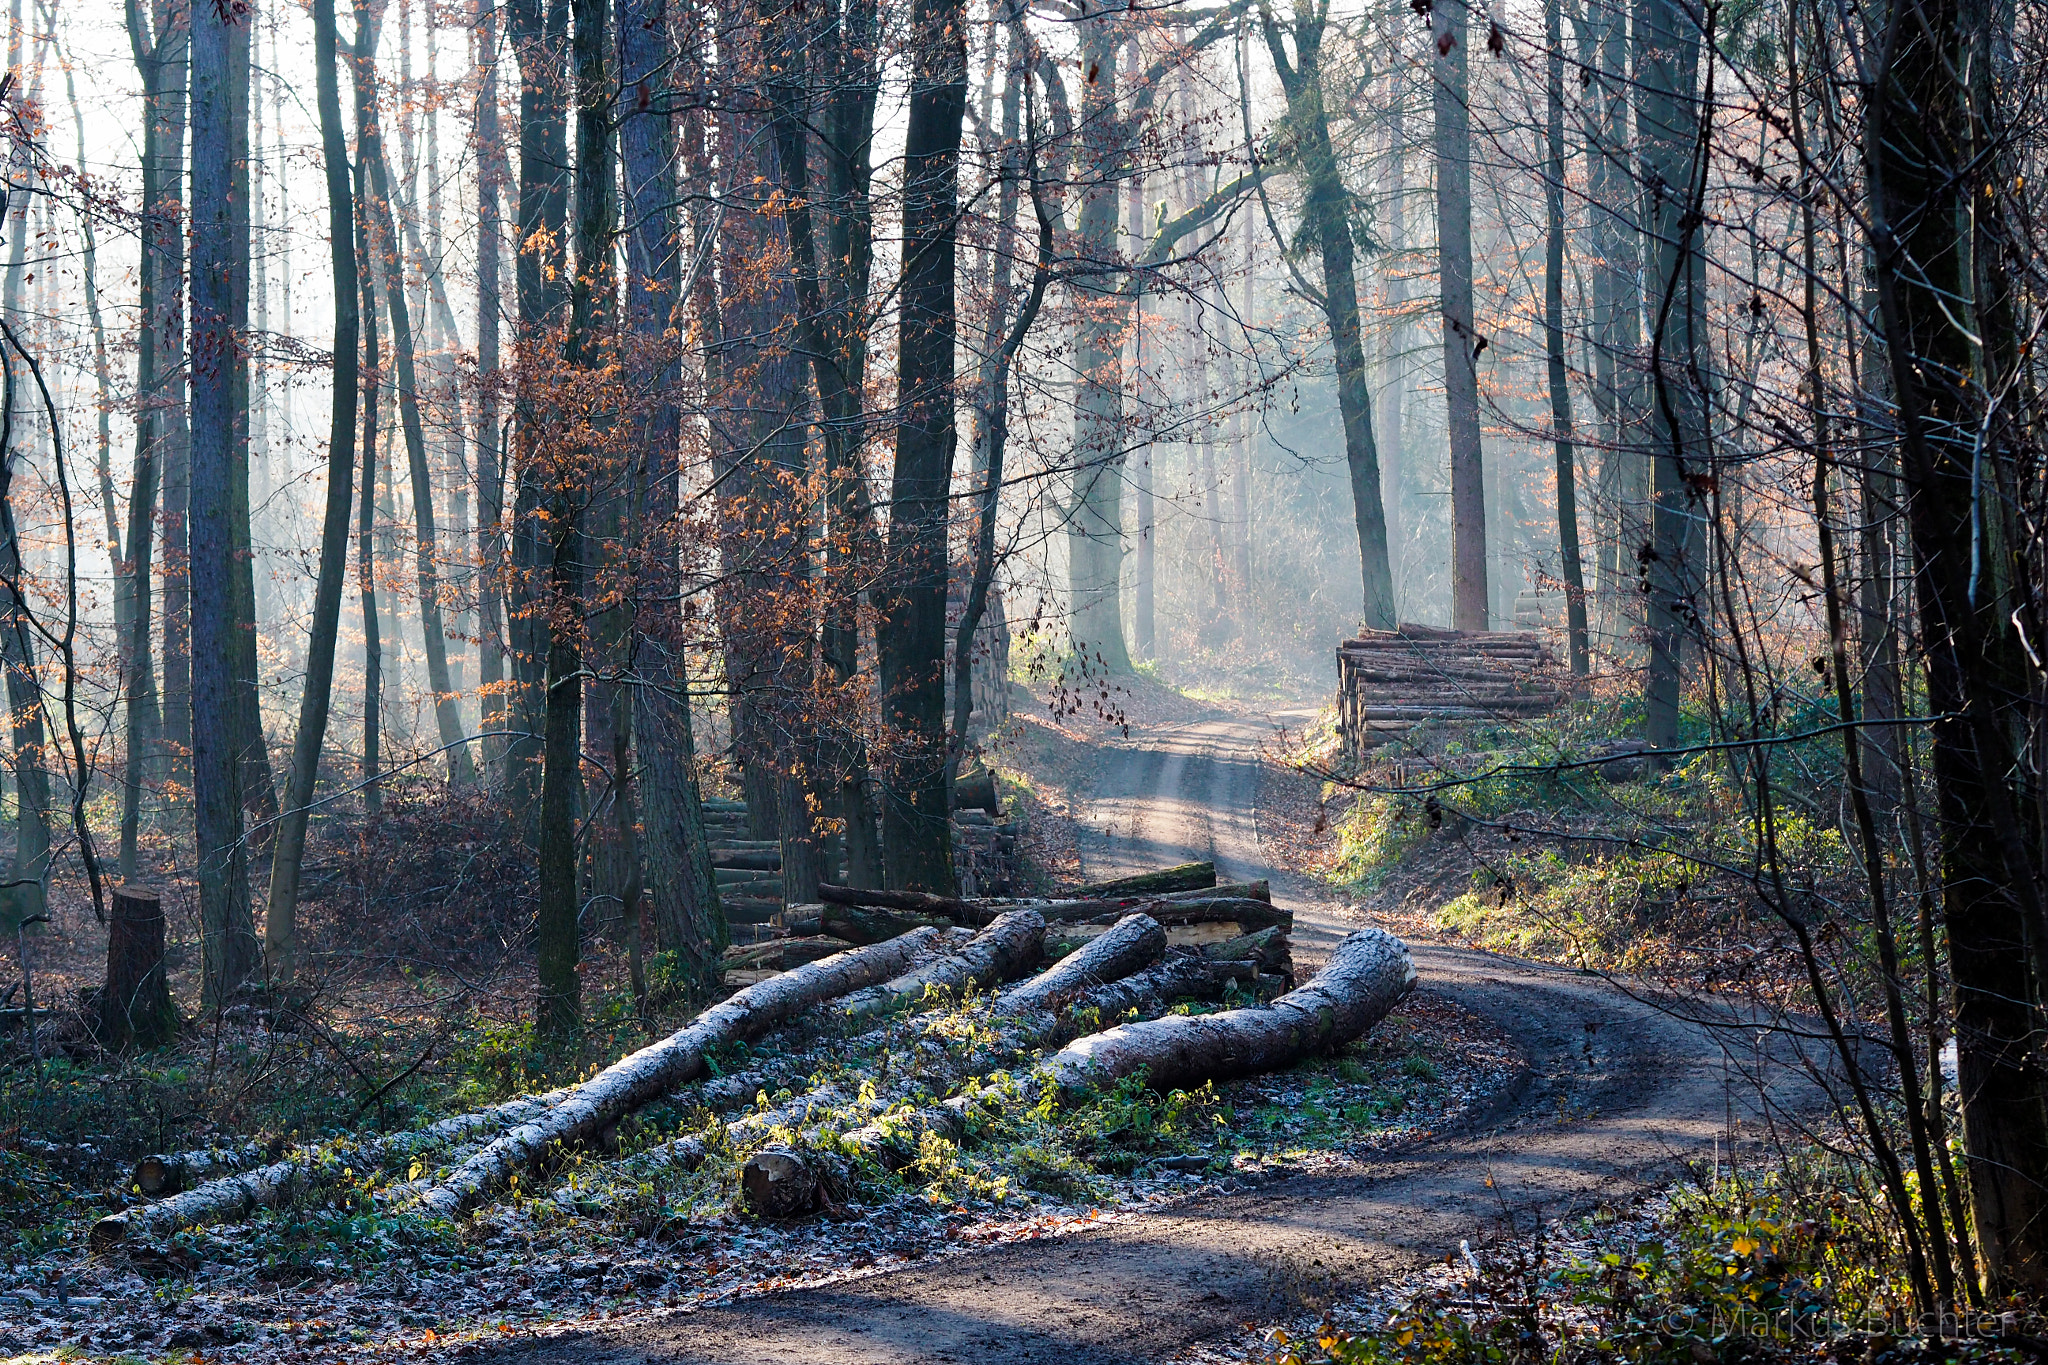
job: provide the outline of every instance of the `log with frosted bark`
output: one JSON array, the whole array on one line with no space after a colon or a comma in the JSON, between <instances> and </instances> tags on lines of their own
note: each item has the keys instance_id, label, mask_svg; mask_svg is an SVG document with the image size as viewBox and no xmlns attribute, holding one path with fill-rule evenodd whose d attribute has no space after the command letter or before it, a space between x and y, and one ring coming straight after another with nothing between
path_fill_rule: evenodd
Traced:
<instances>
[{"instance_id":1,"label":"log with frosted bark","mask_svg":"<svg viewBox=\"0 0 2048 1365\"><path fill-rule=\"evenodd\" d=\"M852 1016L866 1016L922 1002L931 989L959 991L1008 979L1035 964L1042 953L1045 921L1035 910L1008 910L953 952L868 989L852 993L834 1007Z\"/></svg>"},{"instance_id":2,"label":"log with frosted bark","mask_svg":"<svg viewBox=\"0 0 2048 1365\"><path fill-rule=\"evenodd\" d=\"M1142 912L1124 916L1114 926L1041 973L1001 994L993 1004L997 1014L1055 1010L1090 987L1127 977L1158 959L1165 947L1165 933L1157 921Z\"/></svg>"},{"instance_id":3,"label":"log with frosted bark","mask_svg":"<svg viewBox=\"0 0 2048 1365\"><path fill-rule=\"evenodd\" d=\"M215 1179L249 1172L267 1163L273 1155L260 1145L251 1144L235 1148L216 1148L164 1154L148 1154L138 1161L133 1173L133 1182L145 1197L156 1198L177 1193Z\"/></svg>"},{"instance_id":4,"label":"log with frosted bark","mask_svg":"<svg viewBox=\"0 0 2048 1365\"><path fill-rule=\"evenodd\" d=\"M720 964L723 969L760 969L785 970L846 951L847 941L836 937L822 936L799 936L750 945L739 945L725 949Z\"/></svg>"},{"instance_id":5,"label":"log with frosted bark","mask_svg":"<svg viewBox=\"0 0 2048 1365\"><path fill-rule=\"evenodd\" d=\"M705 1012L684 1029L625 1058L575 1088L547 1112L482 1148L419 1200L421 1210L452 1219L552 1148L591 1140L628 1113L704 1072L706 1054L719 1045L756 1037L807 1008L902 976L931 953L940 931L923 929L887 942L845 952L787 971L743 990Z\"/></svg>"},{"instance_id":6,"label":"log with frosted bark","mask_svg":"<svg viewBox=\"0 0 2048 1365\"><path fill-rule=\"evenodd\" d=\"M1057 1014L1042 1011L1027 1015L1005 1041L1014 1053L1022 1053L1070 1029L1077 1018L1115 1017L1135 1009L1142 1013L1161 1010L1179 998L1216 999L1228 983L1250 984L1257 966L1248 962L1213 962L1181 954L1126 979L1091 987L1071 999ZM1018 1100L1033 1101L1040 1091L1030 1078L996 1073L959 1095L903 1113L871 1119L840 1134L835 1144L841 1153L862 1155L894 1170L916 1158L922 1135L929 1132L958 1144L968 1138L975 1114ZM786 1217L805 1210L803 1198L837 1175L837 1166L819 1166L825 1158L806 1152L798 1158L814 1166L807 1174L790 1168L791 1148L772 1148L749 1160L742 1169L742 1189L751 1208L765 1216ZM798 1127L808 1106L799 1101L772 1113L747 1118L726 1127L728 1146L750 1126ZM694 1170L711 1148L700 1136L674 1140L662 1154ZM853 1115L886 1113L892 1102L869 1094L852 1107ZM836 1096L827 1092L822 1102L836 1104ZM918 1080L937 1079L922 1072Z\"/></svg>"},{"instance_id":7,"label":"log with frosted bark","mask_svg":"<svg viewBox=\"0 0 2048 1365\"><path fill-rule=\"evenodd\" d=\"M1336 947L1323 971L1309 983L1266 1006L1198 1016L1176 1016L1130 1024L1075 1040L1050 1061L1047 1070L1064 1089L1088 1089L1143 1071L1153 1087L1164 1089L1278 1070L1358 1038L1411 991L1417 978L1406 944L1382 930L1369 928L1351 933Z\"/></svg>"},{"instance_id":8,"label":"log with frosted bark","mask_svg":"<svg viewBox=\"0 0 2048 1365\"><path fill-rule=\"evenodd\" d=\"M149 1177L167 1191L181 1181L190 1187L159 1202L108 1215L95 1222L88 1237L91 1248L100 1253L129 1240L148 1240L185 1228L238 1219L258 1209L277 1206L303 1190L326 1184L346 1169L368 1170L496 1132L542 1115L570 1092L560 1089L537 1096L520 1097L489 1108L447 1118L427 1127L365 1140L345 1140L295 1152L276 1161L237 1169L228 1161L218 1161L199 1184L172 1175L214 1163L214 1153L187 1153L147 1158L138 1167L135 1182L150 1192L144 1173L154 1161L165 1167Z\"/></svg>"},{"instance_id":9,"label":"log with frosted bark","mask_svg":"<svg viewBox=\"0 0 2048 1365\"><path fill-rule=\"evenodd\" d=\"M102 1218L94 1224L89 1235L90 1250L103 1254L126 1240L167 1235L182 1228L237 1219L262 1207L274 1207L291 1197L306 1180L310 1163L296 1156L247 1172L214 1180L160 1202Z\"/></svg>"},{"instance_id":10,"label":"log with frosted bark","mask_svg":"<svg viewBox=\"0 0 2048 1365\"><path fill-rule=\"evenodd\" d=\"M1156 871L1085 885L1068 894L1074 899L1105 899L1151 895L1212 888L1218 883L1213 862L1194 862Z\"/></svg>"},{"instance_id":11,"label":"log with frosted bark","mask_svg":"<svg viewBox=\"0 0 2048 1365\"><path fill-rule=\"evenodd\" d=\"M1135 1012L1141 1016L1158 1013L1177 1000L1218 1000L1233 983L1246 993L1253 989L1260 971L1257 963L1240 960L1213 960L1181 951L1145 971L1092 989L1074 1003L1074 1011L1093 1010L1095 1018L1104 1021L1118 1020Z\"/></svg>"}]
</instances>

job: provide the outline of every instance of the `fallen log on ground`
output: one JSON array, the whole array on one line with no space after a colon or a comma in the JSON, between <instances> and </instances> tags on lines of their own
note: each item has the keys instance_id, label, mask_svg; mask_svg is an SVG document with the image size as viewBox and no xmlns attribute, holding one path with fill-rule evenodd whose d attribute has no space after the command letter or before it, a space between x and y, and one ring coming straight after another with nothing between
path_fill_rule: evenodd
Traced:
<instances>
[{"instance_id":1,"label":"fallen log on ground","mask_svg":"<svg viewBox=\"0 0 2048 1365\"><path fill-rule=\"evenodd\" d=\"M1082 1091L1143 1071L1154 1088L1162 1090L1283 1069L1311 1055L1355 1040L1412 991L1417 976L1406 945L1381 929L1364 929L1348 935L1332 953L1327 965L1311 982L1265 1006L1197 1016L1176 1016L1126 1025L1076 1040L1051 1060L1046 1069L1063 1089Z\"/></svg>"},{"instance_id":2,"label":"fallen log on ground","mask_svg":"<svg viewBox=\"0 0 2048 1365\"><path fill-rule=\"evenodd\" d=\"M956 921L948 917L919 915L877 907L847 906L826 904L819 918L820 933L848 942L863 945L885 941L922 927L951 927Z\"/></svg>"},{"instance_id":3,"label":"fallen log on ground","mask_svg":"<svg viewBox=\"0 0 2048 1365\"><path fill-rule=\"evenodd\" d=\"M1164 1009L1179 999L1217 999L1229 983L1248 984L1257 968L1249 962L1211 962L1191 955L1175 956L1133 976L1090 988L1073 998L1058 1012L1037 1011L1014 1041L1020 1050L1069 1029L1077 1018L1113 1018L1135 1009L1142 1013ZM894 1170L917 1158L923 1134L930 1132L956 1144L967 1140L974 1113L1013 1099L1035 1101L1038 1088L1028 1083L1004 1084L1005 1073L996 1073L990 1086L979 1085L941 1102L875 1119L841 1133L834 1144L841 1153L858 1153ZM808 1213L834 1200L845 1174L836 1156L781 1146L762 1149L743 1165L741 1185L750 1209L763 1217L786 1218ZM674 1143L678 1156L694 1167L709 1149L699 1138ZM793 1128L794 1104L756 1121ZM750 1120L729 1126L727 1140Z\"/></svg>"},{"instance_id":4,"label":"fallen log on ground","mask_svg":"<svg viewBox=\"0 0 2048 1365\"><path fill-rule=\"evenodd\" d=\"M1289 931L1277 926L1242 935L1237 938L1204 949L1204 956L1214 961L1247 961L1253 963L1263 972L1279 975L1288 982L1288 988L1292 989L1294 972Z\"/></svg>"},{"instance_id":5,"label":"fallen log on ground","mask_svg":"<svg viewBox=\"0 0 2048 1365\"><path fill-rule=\"evenodd\" d=\"M848 945L844 939L820 935L774 939L751 945L737 945L724 951L721 966L726 969L758 969L788 970L845 951Z\"/></svg>"},{"instance_id":6,"label":"fallen log on ground","mask_svg":"<svg viewBox=\"0 0 2048 1365\"><path fill-rule=\"evenodd\" d=\"M1223 998L1226 990L1233 984L1247 991L1253 988L1260 971L1257 963L1243 960L1214 960L1179 951L1151 968L1089 991L1075 1006L1075 1013L1092 1008L1095 1018L1106 1022L1123 1019L1134 1011L1140 1016L1163 1012L1170 1004L1187 999L1209 1001Z\"/></svg>"},{"instance_id":7,"label":"fallen log on ground","mask_svg":"<svg viewBox=\"0 0 2048 1365\"><path fill-rule=\"evenodd\" d=\"M706 1011L682 1031L626 1057L575 1088L546 1114L513 1130L476 1153L419 1200L419 1207L434 1215L452 1219L555 1146L587 1141L626 1114L704 1072L706 1052L721 1044L755 1037L806 1008L899 976L931 951L940 931L925 928L890 941L841 953L797 968L747 988Z\"/></svg>"},{"instance_id":8,"label":"fallen log on ground","mask_svg":"<svg viewBox=\"0 0 2048 1365\"><path fill-rule=\"evenodd\" d=\"M94 1222L88 1237L90 1249L101 1254L128 1240L158 1237L182 1228L235 1220L264 1207L273 1207L351 1167L367 1171L528 1121L545 1113L568 1094L567 1089L519 1098L488 1108L444 1119L424 1128L367 1139L347 1140L304 1149L258 1167L224 1174L217 1173L159 1202L110 1214ZM191 1154L180 1154L169 1161L175 1167Z\"/></svg>"},{"instance_id":9,"label":"fallen log on ground","mask_svg":"<svg viewBox=\"0 0 2048 1365\"><path fill-rule=\"evenodd\" d=\"M933 989L962 991L972 986L988 985L1012 977L1036 963L1042 952L1045 921L1035 910L1024 909L1005 912L953 952L875 986L849 994L835 1007L852 1016L865 1016L919 1003Z\"/></svg>"},{"instance_id":10,"label":"fallen log on ground","mask_svg":"<svg viewBox=\"0 0 2048 1365\"><path fill-rule=\"evenodd\" d=\"M1104 899L1161 894L1183 891L1213 888L1217 881L1214 862L1194 862L1156 871L1084 885L1067 894L1073 899Z\"/></svg>"},{"instance_id":11,"label":"fallen log on ground","mask_svg":"<svg viewBox=\"0 0 2048 1365\"><path fill-rule=\"evenodd\" d=\"M1270 927L1278 927L1291 931L1294 918L1292 911L1273 906L1268 902L1246 898L1202 898L1179 900L1161 900L1146 902L1142 908L1162 925L1171 926L1210 923L1237 923L1248 931ZM1120 915L1116 910L1088 916L1077 915L1058 917L1082 923L1113 923Z\"/></svg>"},{"instance_id":12,"label":"fallen log on ground","mask_svg":"<svg viewBox=\"0 0 2048 1365\"><path fill-rule=\"evenodd\" d=\"M1133 974L1159 958L1165 947L1165 933L1157 921L1141 912L1123 916L1115 925L1040 974L999 995L993 1004L997 1014L1013 1014L1036 1010L1054 1010L1089 988Z\"/></svg>"},{"instance_id":13,"label":"fallen log on ground","mask_svg":"<svg viewBox=\"0 0 2048 1365\"><path fill-rule=\"evenodd\" d=\"M213 1179L249 1172L275 1159L278 1154L258 1143L234 1148L215 1148L175 1153L145 1155L137 1163L132 1175L133 1183L146 1198L157 1198L170 1195Z\"/></svg>"},{"instance_id":14,"label":"fallen log on ground","mask_svg":"<svg viewBox=\"0 0 2048 1365\"><path fill-rule=\"evenodd\" d=\"M875 908L939 917L970 925L988 922L995 912L982 903L916 891L855 888L821 882L819 889L819 899L829 905Z\"/></svg>"}]
</instances>

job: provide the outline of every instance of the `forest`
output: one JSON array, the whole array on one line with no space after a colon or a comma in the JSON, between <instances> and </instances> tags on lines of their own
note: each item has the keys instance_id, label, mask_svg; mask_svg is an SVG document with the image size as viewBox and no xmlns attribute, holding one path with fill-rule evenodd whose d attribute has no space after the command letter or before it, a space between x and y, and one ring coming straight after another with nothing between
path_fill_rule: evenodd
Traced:
<instances>
[{"instance_id":1,"label":"forest","mask_svg":"<svg viewBox=\"0 0 2048 1365\"><path fill-rule=\"evenodd\" d=\"M2041 96L2031 7L1918 0L738 0L8 0L0 365L0 1361L505 1361L1877 1362L2048 1360L2048 490Z\"/></svg>"}]
</instances>

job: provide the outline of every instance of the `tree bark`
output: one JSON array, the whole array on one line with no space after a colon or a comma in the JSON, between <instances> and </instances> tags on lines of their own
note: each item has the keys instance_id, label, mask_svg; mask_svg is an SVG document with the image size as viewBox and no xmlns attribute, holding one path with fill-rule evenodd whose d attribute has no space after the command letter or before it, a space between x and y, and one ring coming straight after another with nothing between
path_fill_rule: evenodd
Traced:
<instances>
[{"instance_id":1,"label":"tree bark","mask_svg":"<svg viewBox=\"0 0 2048 1365\"><path fill-rule=\"evenodd\" d=\"M890 511L889 572L881 587L883 624L879 636L881 706L892 745L881 784L887 884L947 894L955 889L947 776L943 672L946 656L945 606L948 564L949 498L954 456L955 260L958 161L966 94L965 15L960 0L914 0L911 18L912 65L905 153L904 230L898 380L899 419Z\"/></svg>"},{"instance_id":2,"label":"tree bark","mask_svg":"<svg viewBox=\"0 0 2048 1365\"><path fill-rule=\"evenodd\" d=\"M1120 896L1137 896L1212 889L1218 884L1213 862L1196 862L1176 866L1151 873L1139 874L1083 885L1066 894L1073 899L1108 899Z\"/></svg>"},{"instance_id":3,"label":"tree bark","mask_svg":"<svg viewBox=\"0 0 2048 1365\"><path fill-rule=\"evenodd\" d=\"M567 137L568 0L509 0L508 37L520 69L519 168L515 265L518 312L517 477L511 526L511 566L507 607L512 679L510 699L511 726L525 737L510 740L505 751L503 785L524 826L533 830L540 794L549 632L546 598L547 548L541 527L544 384L564 298L569 172Z\"/></svg>"},{"instance_id":4,"label":"tree bark","mask_svg":"<svg viewBox=\"0 0 2048 1365\"><path fill-rule=\"evenodd\" d=\"M229 220L234 259L240 264L232 279L228 325L235 343L229 359L233 421L230 495L231 607L229 643L234 652L231 679L238 778L246 822L254 822L246 837L259 847L266 845L279 804L262 718L250 494L250 444L252 412L251 315L252 213L251 79L255 18L254 8L239 14L230 28L229 93L237 115L229 133Z\"/></svg>"},{"instance_id":5,"label":"tree bark","mask_svg":"<svg viewBox=\"0 0 2048 1365\"><path fill-rule=\"evenodd\" d=\"M1709 345L1704 255L1698 244L1703 169L1699 166L1700 120L1710 115L1695 95L1701 44L1696 23L1676 0L1639 0L1635 27L1638 136L1647 180L1656 187L1643 236L1653 320L1650 379L1654 398L1651 533L1645 560L1649 655L1645 681L1645 740L1655 749L1675 748L1678 737L1684 639L1696 618L1698 494L1709 477L1711 454L1704 377Z\"/></svg>"},{"instance_id":6,"label":"tree bark","mask_svg":"<svg viewBox=\"0 0 2048 1365\"><path fill-rule=\"evenodd\" d=\"M415 567L425 658L440 744L446 748L449 780L458 786L475 780L475 766L464 736L458 696L451 687L436 554L437 531L432 482L427 463L424 429L419 406L415 343L392 204L392 187L381 132L374 53L359 53L354 72L359 152L369 167L371 196L363 209L372 228L371 240L382 258L385 311L391 323L400 419L408 456L415 529Z\"/></svg>"},{"instance_id":7,"label":"tree bark","mask_svg":"<svg viewBox=\"0 0 2048 1365\"><path fill-rule=\"evenodd\" d=\"M108 937L106 980L100 1003L99 1035L103 1046L116 1052L131 1044L143 1048L155 1047L173 1038L180 1022L169 993L164 961L165 929L161 898L153 889L123 884L113 892Z\"/></svg>"},{"instance_id":8,"label":"tree bark","mask_svg":"<svg viewBox=\"0 0 2048 1365\"><path fill-rule=\"evenodd\" d=\"M239 278L248 261L236 249L232 198L234 130L245 112L234 98L233 51L239 14L216 6L199 6L193 14L192 229L191 527L193 771L202 952L203 1001L215 1009L258 970L260 953L250 910L241 792L241 751L235 671L234 497L237 426L243 415L236 410L234 310Z\"/></svg>"},{"instance_id":9,"label":"tree bark","mask_svg":"<svg viewBox=\"0 0 2048 1365\"><path fill-rule=\"evenodd\" d=\"M1287 96L1292 156L1303 192L1303 235L1317 242L1323 279L1320 305L1330 332L1361 563L1364 623L1370 629L1392 630L1397 624L1379 460L1362 339L1349 194L1342 180L1330 135L1321 67L1327 5L1313 0L1295 0L1293 26L1294 52L1290 61L1280 28L1267 8L1259 11L1267 47Z\"/></svg>"},{"instance_id":10,"label":"tree bark","mask_svg":"<svg viewBox=\"0 0 2048 1365\"><path fill-rule=\"evenodd\" d=\"M1467 0L1440 0L1430 11L1435 54L1433 61L1434 140L1441 321L1452 505L1452 624L1455 629L1481 631L1490 629L1485 485L1477 384L1477 356L1486 342L1475 329L1471 227L1471 150L1467 48L1469 10Z\"/></svg>"},{"instance_id":11,"label":"tree bark","mask_svg":"<svg viewBox=\"0 0 2048 1365\"><path fill-rule=\"evenodd\" d=\"M1165 933L1156 920L1141 912L1127 915L1103 933L1041 973L1001 994L992 1004L997 1014L1056 1010L1090 988L1132 975L1156 961L1165 950Z\"/></svg>"},{"instance_id":12,"label":"tree bark","mask_svg":"<svg viewBox=\"0 0 2048 1365\"><path fill-rule=\"evenodd\" d=\"M1130 1024L1075 1041L1050 1060L1045 1069L1064 1089L1086 1091L1143 1071L1149 1085L1157 1091L1283 1069L1307 1057L1351 1042L1380 1020L1413 989L1417 977L1405 944L1381 930L1367 928L1348 935L1333 951L1327 965L1313 981L1266 1006L1200 1016L1178 1016Z\"/></svg>"},{"instance_id":13,"label":"tree bark","mask_svg":"<svg viewBox=\"0 0 2048 1365\"><path fill-rule=\"evenodd\" d=\"M924 930L885 943L846 952L783 973L745 989L701 1014L686 1028L615 1063L579 1086L541 1115L485 1147L418 1200L429 1215L453 1218L499 1187L515 1171L542 1157L551 1148L589 1140L636 1108L705 1073L705 1055L723 1044L755 1038L813 1005L893 977L930 951L938 931Z\"/></svg>"},{"instance_id":14,"label":"tree bark","mask_svg":"<svg viewBox=\"0 0 2048 1365\"><path fill-rule=\"evenodd\" d=\"M158 477L165 440L164 377L159 367L160 279L165 274L161 172L165 118L164 69L175 31L149 21L139 0L127 0L126 13L132 49L144 89L144 120L137 343L136 442L123 567L129 584L127 633L122 646L127 663L128 682L125 700L125 748L118 865L123 881L135 875L145 761L160 740L161 722L150 632L152 623L152 565L156 526Z\"/></svg>"},{"instance_id":15,"label":"tree bark","mask_svg":"<svg viewBox=\"0 0 2048 1365\"><path fill-rule=\"evenodd\" d=\"M1563 127L1563 56L1559 0L1545 0L1547 98L1545 195L1547 236L1545 314L1561 566L1566 595L1570 666L1574 676L1586 676L1590 671L1585 598L1577 507L1576 462L1563 315L1565 232L1563 205L1565 158Z\"/></svg>"},{"instance_id":16,"label":"tree bark","mask_svg":"<svg viewBox=\"0 0 2048 1365\"><path fill-rule=\"evenodd\" d=\"M1119 258L1120 209L1116 187L1125 161L1125 135L1118 106L1118 60L1126 29L1116 10L1088 14L1078 21L1082 68L1086 75L1081 104L1079 162L1086 180L1076 221L1080 256L1105 274L1075 279L1073 288L1078 315L1074 333L1075 389L1071 500L1066 510L1070 630L1075 651L1113 674L1129 673L1131 667L1121 621L1123 413L1121 340L1128 304L1105 282L1110 265Z\"/></svg>"},{"instance_id":17,"label":"tree bark","mask_svg":"<svg viewBox=\"0 0 2048 1365\"><path fill-rule=\"evenodd\" d=\"M1021 909L999 915L955 951L873 987L848 994L833 1009L853 1017L864 1017L918 1004L933 992L962 992L1008 979L1035 964L1042 955L1045 921L1035 910Z\"/></svg>"},{"instance_id":18,"label":"tree bark","mask_svg":"<svg viewBox=\"0 0 2048 1365\"><path fill-rule=\"evenodd\" d=\"M674 207L674 137L669 115L654 109L651 88L668 61L666 0L619 0L616 16L620 84L624 91L650 90L645 101L636 94L620 126L620 147L632 226L626 249L627 366L631 392L643 395L641 493L646 542L642 616L635 653L644 681L634 690L635 740L641 765L648 892L658 947L675 955L685 977L700 987L715 986L729 935L712 867L698 780L686 654L676 600L679 588L680 414L673 390L679 376L669 332L683 328L679 228Z\"/></svg>"},{"instance_id":19,"label":"tree bark","mask_svg":"<svg viewBox=\"0 0 2048 1365\"><path fill-rule=\"evenodd\" d=\"M496 0L476 0L477 98L475 120L478 208L477 287L477 429L476 454L480 720L485 733L509 729L511 712L505 690L506 636L503 450L499 417L502 201L506 167L499 106ZM501 778L507 739L485 739L478 767Z\"/></svg>"},{"instance_id":20,"label":"tree bark","mask_svg":"<svg viewBox=\"0 0 2048 1365\"><path fill-rule=\"evenodd\" d=\"M1989 79L1976 91L1966 83L1992 38L1992 6L1892 7L1888 17L1862 141L1869 183L1878 290L1901 434L1900 452L1920 609L1941 837L1942 908L1954 989L1954 1022L1972 1211L1989 1298L2048 1287L2048 1071L2035 1044L2044 1026L2043 916L2039 789L2014 778L2025 765L2015 745L2028 723L2025 699L2035 696L2021 623L2038 632L2041 618L2006 557L1987 546L2020 544L2014 509L1979 490L2018 487L2029 438L1983 408L1983 394L2003 392L2016 349L2012 314L1994 263L2003 247L1966 203L1977 184L2004 184L2014 172L2000 161L2004 118Z\"/></svg>"},{"instance_id":21,"label":"tree bark","mask_svg":"<svg viewBox=\"0 0 2048 1365\"><path fill-rule=\"evenodd\" d=\"M275 841L265 924L265 953L273 981L290 982L296 967L296 910L305 840L329 715L342 596L345 584L359 394L360 280L354 245L356 213L339 94L339 45L334 0L313 0L316 91L327 190L335 319L333 349L334 361L325 510L305 678L284 811Z\"/></svg>"}]
</instances>

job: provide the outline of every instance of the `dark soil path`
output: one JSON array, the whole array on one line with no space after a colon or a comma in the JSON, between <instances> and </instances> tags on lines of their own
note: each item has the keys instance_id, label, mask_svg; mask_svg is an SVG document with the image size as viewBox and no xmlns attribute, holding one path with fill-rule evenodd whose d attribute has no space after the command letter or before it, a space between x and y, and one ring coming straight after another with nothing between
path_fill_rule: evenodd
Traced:
<instances>
[{"instance_id":1,"label":"dark soil path","mask_svg":"<svg viewBox=\"0 0 2048 1365\"><path fill-rule=\"evenodd\" d=\"M1008 1246L821 1288L755 1298L622 1331L529 1342L493 1354L507 1365L707 1365L746 1362L1057 1364L1160 1361L1202 1340L1290 1314L1475 1242L1603 1201L1621 1201L1708 1155L1759 1102L1723 1046L1755 1047L1748 1030L1710 1029L1670 1015L1597 977L1454 949L1418 947L1415 957L1423 986L1484 1017L1519 1043L1525 1066L1496 1102L1462 1133L1368 1161L1342 1175L1284 1178L1083 1234ZM1226 877L1271 877L1276 898L1297 909L1297 958L1306 967L1351 926L1338 906L1259 852L1259 749L1271 726L1224 717L1160 727L1104 749L1080 854L1090 878L1213 856ZM1796 1072L1783 1067L1779 1101L1798 1102Z\"/></svg>"}]
</instances>

